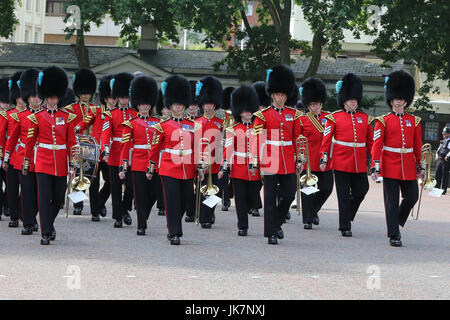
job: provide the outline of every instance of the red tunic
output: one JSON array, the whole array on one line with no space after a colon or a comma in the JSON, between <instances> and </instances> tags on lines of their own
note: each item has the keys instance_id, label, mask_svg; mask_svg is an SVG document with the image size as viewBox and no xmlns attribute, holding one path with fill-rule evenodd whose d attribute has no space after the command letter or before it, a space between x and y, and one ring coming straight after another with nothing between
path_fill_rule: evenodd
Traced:
<instances>
[{"instance_id":1,"label":"red tunic","mask_svg":"<svg viewBox=\"0 0 450 320\"><path fill-rule=\"evenodd\" d=\"M201 128L199 124L187 118L183 118L179 122L172 118L163 120L159 123L154 125L155 131L152 140L152 147L149 153L148 163L150 161L157 165L161 150L163 152L160 160L159 171L159 175L172 177L178 179L193 179L195 176L196 166L194 162L194 132L200 133Z\"/></svg>"},{"instance_id":2,"label":"red tunic","mask_svg":"<svg viewBox=\"0 0 450 320\"><path fill-rule=\"evenodd\" d=\"M320 151L321 155L326 152L331 161L331 169L352 173L360 173L367 172L367 153L371 151L373 140L373 131L371 126L372 118L365 113L358 110L352 113L344 110L340 110L326 116L327 120L324 131L324 136ZM333 136L335 140L332 147L332 140Z\"/></svg>"},{"instance_id":3,"label":"red tunic","mask_svg":"<svg viewBox=\"0 0 450 320\"><path fill-rule=\"evenodd\" d=\"M9 139L14 129L14 128L19 120L17 114L17 113L22 111L23 110L19 110L17 107L6 111L7 116L6 135L6 140L4 145L4 149L6 147L6 143ZM17 156L15 150L14 148L12 151L6 154L6 151L4 160L6 161L15 167L14 165L17 161Z\"/></svg>"},{"instance_id":4,"label":"red tunic","mask_svg":"<svg viewBox=\"0 0 450 320\"><path fill-rule=\"evenodd\" d=\"M101 138L101 145L102 143L101 152L105 151L109 156L108 165L113 166L120 166L121 162L121 153L123 124L124 122L136 117L137 111L131 108L123 108L117 107L110 111L104 111L105 117L103 125L103 130Z\"/></svg>"},{"instance_id":5,"label":"red tunic","mask_svg":"<svg viewBox=\"0 0 450 320\"><path fill-rule=\"evenodd\" d=\"M6 111L0 110L0 160L3 160L4 155L4 151L6 142L7 128L7 123L8 123L7 119L7 115Z\"/></svg>"},{"instance_id":6,"label":"red tunic","mask_svg":"<svg viewBox=\"0 0 450 320\"><path fill-rule=\"evenodd\" d=\"M123 123L124 127L122 135L121 160L121 165L124 166L124 162L127 161L129 166L131 163L131 170L136 171L147 172L148 162L150 154L151 145L153 134L155 130L152 126L159 123L160 119L153 117L143 118L138 115L137 117ZM130 150L131 152L131 162L130 159Z\"/></svg>"},{"instance_id":7,"label":"red tunic","mask_svg":"<svg viewBox=\"0 0 450 320\"><path fill-rule=\"evenodd\" d=\"M310 167L311 171L320 171L320 159L321 155L320 150L322 142L324 129L326 121L327 121L326 116L330 114L329 112L323 111L317 118L309 112L305 115L300 118L301 123L300 134L307 138L309 151ZM331 170L331 163L329 162L326 167L325 171ZM306 162L305 167L306 169Z\"/></svg>"},{"instance_id":8,"label":"red tunic","mask_svg":"<svg viewBox=\"0 0 450 320\"><path fill-rule=\"evenodd\" d=\"M420 118L406 113L402 115L395 115L393 112L386 115L376 118L374 137L374 143L372 149L372 166L375 166L375 161L380 161L381 176L388 178L402 180L417 180L417 174L416 167L420 165L422 144Z\"/></svg>"},{"instance_id":9,"label":"red tunic","mask_svg":"<svg viewBox=\"0 0 450 320\"><path fill-rule=\"evenodd\" d=\"M252 138L252 150L253 164L258 163L262 171L274 174L293 174L296 170L295 160L296 156L296 140L300 134L300 119L302 112L289 107L283 107L281 110L271 106L255 113L256 118L254 124L254 134Z\"/></svg>"},{"instance_id":10,"label":"red tunic","mask_svg":"<svg viewBox=\"0 0 450 320\"><path fill-rule=\"evenodd\" d=\"M251 139L254 129L253 123L248 124L238 123L232 127L226 129L226 137L224 149L224 158L231 166L230 177L250 181L256 181L260 179L259 171L254 175L250 174L249 165L251 161Z\"/></svg>"},{"instance_id":11,"label":"red tunic","mask_svg":"<svg viewBox=\"0 0 450 320\"><path fill-rule=\"evenodd\" d=\"M78 127L80 127L80 132L87 130L92 126L92 130L91 135L93 137L97 140L97 142L101 147L101 140L103 125L105 117L104 110L105 112L105 107L101 106L90 106L89 111L82 121L77 124ZM101 156L101 161L104 162L103 158Z\"/></svg>"},{"instance_id":12,"label":"red tunic","mask_svg":"<svg viewBox=\"0 0 450 320\"><path fill-rule=\"evenodd\" d=\"M91 107L95 107L96 106L90 103L77 102L72 104L65 107L65 110L76 115L76 117L74 121L75 125L76 125L83 121L88 114L90 110ZM83 134L88 134L87 129L89 128L88 127L83 130L87 132L81 132L83 131L79 132Z\"/></svg>"},{"instance_id":13,"label":"red tunic","mask_svg":"<svg viewBox=\"0 0 450 320\"><path fill-rule=\"evenodd\" d=\"M35 162L35 172L61 177L68 175L68 160L70 160L71 154L70 150L76 143L74 127L74 122L75 116L63 110L58 109L53 112L45 110L29 115L30 124L25 145L25 150L24 154L25 158ZM38 147L35 153L35 145Z\"/></svg>"},{"instance_id":14,"label":"red tunic","mask_svg":"<svg viewBox=\"0 0 450 320\"><path fill-rule=\"evenodd\" d=\"M201 125L201 137L199 130L197 135L196 133L195 140L197 143L202 138L206 138L210 139L211 157L213 160L211 167L212 174L217 174L220 170L220 165L222 161L221 157L222 149L221 151L222 132L223 124L224 120L214 116L208 119L204 115L194 120ZM203 146L203 151L207 147ZM218 151L216 154L216 149Z\"/></svg>"}]
</instances>

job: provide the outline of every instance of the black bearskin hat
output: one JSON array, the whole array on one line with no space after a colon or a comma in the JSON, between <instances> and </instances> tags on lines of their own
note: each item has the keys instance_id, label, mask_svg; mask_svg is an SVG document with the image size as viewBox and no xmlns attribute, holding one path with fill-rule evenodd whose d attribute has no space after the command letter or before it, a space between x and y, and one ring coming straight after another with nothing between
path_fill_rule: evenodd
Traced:
<instances>
[{"instance_id":1,"label":"black bearskin hat","mask_svg":"<svg viewBox=\"0 0 450 320\"><path fill-rule=\"evenodd\" d=\"M323 104L325 104L327 100L327 92L325 84L322 80L318 78L310 77L303 82L299 90L302 98L302 104L306 107L312 102L320 102Z\"/></svg>"},{"instance_id":2,"label":"black bearskin hat","mask_svg":"<svg viewBox=\"0 0 450 320\"><path fill-rule=\"evenodd\" d=\"M97 83L96 75L91 70L87 69L79 69L73 76L73 90L76 96L79 96L83 94L87 94L94 95L96 91Z\"/></svg>"},{"instance_id":3,"label":"black bearskin hat","mask_svg":"<svg viewBox=\"0 0 450 320\"><path fill-rule=\"evenodd\" d=\"M220 81L216 77L212 76L207 76L198 81L196 88L196 94L198 97L198 104L201 105L205 104L210 103L214 104L216 109L220 108L223 100L223 94L222 85Z\"/></svg>"},{"instance_id":4,"label":"black bearskin hat","mask_svg":"<svg viewBox=\"0 0 450 320\"><path fill-rule=\"evenodd\" d=\"M295 75L292 69L286 65L280 64L267 71L266 87L267 93L270 97L274 93L284 93L289 97L295 89Z\"/></svg>"},{"instance_id":5,"label":"black bearskin hat","mask_svg":"<svg viewBox=\"0 0 450 320\"><path fill-rule=\"evenodd\" d=\"M138 105L149 104L152 108L158 102L159 91L157 83L153 77L149 76L142 75L133 79L130 85L130 103L133 108L137 109Z\"/></svg>"},{"instance_id":6,"label":"black bearskin hat","mask_svg":"<svg viewBox=\"0 0 450 320\"><path fill-rule=\"evenodd\" d=\"M158 116L162 116L162 110L164 107L164 98L161 89L159 89L158 100L155 107L156 113Z\"/></svg>"},{"instance_id":7,"label":"black bearskin hat","mask_svg":"<svg viewBox=\"0 0 450 320\"><path fill-rule=\"evenodd\" d=\"M358 108L361 104L363 93L363 89L362 82L359 76L352 73L348 73L341 80L336 83L337 99L338 106L341 108L344 108L344 103L349 100L356 99L358 102Z\"/></svg>"},{"instance_id":8,"label":"black bearskin hat","mask_svg":"<svg viewBox=\"0 0 450 320\"><path fill-rule=\"evenodd\" d=\"M267 94L266 87L266 83L262 81L259 81L254 83L253 82L252 86L256 91L258 95L259 99L260 105L261 106L267 107L271 105L272 101L271 102L271 97Z\"/></svg>"},{"instance_id":9,"label":"black bearskin hat","mask_svg":"<svg viewBox=\"0 0 450 320\"><path fill-rule=\"evenodd\" d=\"M58 107L61 108L63 108L74 103L76 99L74 91L70 88L68 87L64 96L58 103Z\"/></svg>"},{"instance_id":10,"label":"black bearskin hat","mask_svg":"<svg viewBox=\"0 0 450 320\"><path fill-rule=\"evenodd\" d=\"M105 74L99 81L99 86L98 84L99 90L99 101L101 105L106 105L105 99L112 97L110 83L113 78L113 74Z\"/></svg>"},{"instance_id":11,"label":"black bearskin hat","mask_svg":"<svg viewBox=\"0 0 450 320\"><path fill-rule=\"evenodd\" d=\"M299 98L299 92L298 87L299 86L295 85L295 89L294 90L291 94L287 99L285 103L285 105L293 108L297 105Z\"/></svg>"},{"instance_id":12,"label":"black bearskin hat","mask_svg":"<svg viewBox=\"0 0 450 320\"><path fill-rule=\"evenodd\" d=\"M23 101L28 104L28 98L31 96L37 96L36 83L38 78L39 72L39 70L35 68L30 68L23 72L20 78L20 93Z\"/></svg>"},{"instance_id":13,"label":"black bearskin hat","mask_svg":"<svg viewBox=\"0 0 450 320\"><path fill-rule=\"evenodd\" d=\"M111 89L111 93L113 98L129 97L129 92L130 84L131 82L134 78L133 74L125 72L114 74L113 78L110 83Z\"/></svg>"},{"instance_id":14,"label":"black bearskin hat","mask_svg":"<svg viewBox=\"0 0 450 320\"><path fill-rule=\"evenodd\" d=\"M168 108L170 108L172 104L178 103L183 105L187 108L191 103L191 87L188 80L184 76L180 75L172 75L165 80L161 85L161 90L163 94L163 104Z\"/></svg>"},{"instance_id":15,"label":"black bearskin hat","mask_svg":"<svg viewBox=\"0 0 450 320\"><path fill-rule=\"evenodd\" d=\"M9 96L9 88L8 81L9 83L9 78L1 78L0 81L0 102L6 103L8 104L10 103Z\"/></svg>"},{"instance_id":16,"label":"black bearskin hat","mask_svg":"<svg viewBox=\"0 0 450 320\"><path fill-rule=\"evenodd\" d=\"M405 108L410 106L413 101L415 93L415 84L413 76L406 71L402 70L398 70L391 73L386 77L385 96L388 106L391 106L391 101L395 99L401 99L406 100L407 104Z\"/></svg>"},{"instance_id":17,"label":"black bearskin hat","mask_svg":"<svg viewBox=\"0 0 450 320\"><path fill-rule=\"evenodd\" d=\"M245 111L253 113L258 111L260 103L259 100L258 95L255 89L252 86L242 85L235 89L231 94L231 108L233 117L236 122L241 122L240 114Z\"/></svg>"},{"instance_id":18,"label":"black bearskin hat","mask_svg":"<svg viewBox=\"0 0 450 320\"><path fill-rule=\"evenodd\" d=\"M66 73L64 69L55 66L51 66L46 68L38 74L38 78L37 91L40 98L43 99L55 96L60 100L65 96L66 90L68 86L68 81Z\"/></svg>"},{"instance_id":19,"label":"black bearskin hat","mask_svg":"<svg viewBox=\"0 0 450 320\"><path fill-rule=\"evenodd\" d=\"M197 81L193 80L191 80L189 81L191 88L191 96L192 100L191 104L196 105L198 105L198 97L196 95L196 89Z\"/></svg>"},{"instance_id":20,"label":"black bearskin hat","mask_svg":"<svg viewBox=\"0 0 450 320\"><path fill-rule=\"evenodd\" d=\"M226 110L230 110L231 108L231 94L235 88L233 87L228 87L223 90L223 96L222 109Z\"/></svg>"},{"instance_id":21,"label":"black bearskin hat","mask_svg":"<svg viewBox=\"0 0 450 320\"><path fill-rule=\"evenodd\" d=\"M8 82L9 92L9 98L10 102L12 105L16 105L16 101L20 96L20 91L19 87L17 83L20 79L22 73L21 71L19 72L15 72L10 78Z\"/></svg>"}]
</instances>

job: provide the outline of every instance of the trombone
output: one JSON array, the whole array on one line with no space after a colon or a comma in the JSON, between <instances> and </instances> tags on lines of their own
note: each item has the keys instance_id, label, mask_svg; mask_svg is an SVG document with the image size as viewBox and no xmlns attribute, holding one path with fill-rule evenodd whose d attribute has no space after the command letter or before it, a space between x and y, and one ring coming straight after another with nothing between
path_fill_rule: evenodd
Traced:
<instances>
[{"instance_id":1,"label":"trombone","mask_svg":"<svg viewBox=\"0 0 450 320\"><path fill-rule=\"evenodd\" d=\"M318 177L311 173L310 167L309 150L308 141L306 137L301 134L296 140L297 160L299 160L303 163L307 162L307 170L305 175L301 176L301 172L297 171L296 175L297 179L297 214L300 215L301 191L301 187L306 187L313 186L317 185L318 181Z\"/></svg>"},{"instance_id":2,"label":"trombone","mask_svg":"<svg viewBox=\"0 0 450 320\"><path fill-rule=\"evenodd\" d=\"M201 138L198 147L199 148L198 152L200 159L199 166L203 169L207 163L208 167L208 178L206 186L201 186L201 181L197 177L196 192L195 217L195 221L198 226L200 219L201 195L205 196L205 197L217 194L219 192L219 188L212 183L211 162L212 162L211 155L210 140L207 138ZM205 150L202 149L205 147Z\"/></svg>"},{"instance_id":3,"label":"trombone","mask_svg":"<svg viewBox=\"0 0 450 320\"><path fill-rule=\"evenodd\" d=\"M436 181L434 177L430 175L432 157L431 156L431 146L428 142L422 146L421 151L421 160L422 164L424 164L426 169L425 182L421 179L418 180L418 184L421 186L417 212L415 217L414 214L414 207L411 213L411 215L414 220L418 220L419 213L420 209L421 201L423 190L424 188L429 189L431 189L435 187L436 183Z\"/></svg>"}]
</instances>

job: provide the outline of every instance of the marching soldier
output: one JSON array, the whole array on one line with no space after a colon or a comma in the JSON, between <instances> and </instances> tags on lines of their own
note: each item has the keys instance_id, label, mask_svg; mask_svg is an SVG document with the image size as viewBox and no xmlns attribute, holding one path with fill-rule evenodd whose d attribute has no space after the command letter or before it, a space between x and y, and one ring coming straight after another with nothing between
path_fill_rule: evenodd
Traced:
<instances>
[{"instance_id":1,"label":"marching soldier","mask_svg":"<svg viewBox=\"0 0 450 320\"><path fill-rule=\"evenodd\" d=\"M436 188L440 188L443 189L443 195L445 195L447 191L449 178L450 162L450 127L445 127L442 132L443 137L444 139L441 143L437 151L436 156L437 163L436 170L435 178L437 183L436 184Z\"/></svg>"},{"instance_id":2,"label":"marching soldier","mask_svg":"<svg viewBox=\"0 0 450 320\"><path fill-rule=\"evenodd\" d=\"M309 155L309 162L311 173L318 177L318 192L308 195L301 193L302 210L302 214L304 229L312 229L312 224L319 225L319 220L318 213L321 208L332 192L333 186L333 173L328 163L324 171L320 171L320 149L323 137L324 127L327 120L326 117L330 113L322 110L323 105L327 102L327 93L325 85L322 80L315 78L308 78L302 84L299 90L302 99L302 103L310 111L300 118L301 124L301 129L300 133L307 138Z\"/></svg>"},{"instance_id":3,"label":"marching soldier","mask_svg":"<svg viewBox=\"0 0 450 320\"><path fill-rule=\"evenodd\" d=\"M201 116L201 111L198 104L198 98L195 94L197 81L193 80L189 81L191 88L191 93L192 101L188 108L185 111L185 116L189 117L191 120L195 120Z\"/></svg>"},{"instance_id":4,"label":"marching soldier","mask_svg":"<svg viewBox=\"0 0 450 320\"><path fill-rule=\"evenodd\" d=\"M91 136L95 138L100 146L101 144L101 138L106 108L111 111L115 106L115 99L108 98L112 100L109 105L104 99L111 96L111 92L109 83L113 75L105 75L99 82L99 96L101 105L96 106L89 103L90 97L95 93L97 87L95 74L91 71L87 69L80 69L74 76L73 86L76 94L82 99L88 103L88 111L83 114L83 119L78 115L76 121L80 120L75 128L75 133L83 133L91 128ZM105 204L110 194L110 189L108 167L101 155L97 174L92 180L89 190L89 197L91 213L91 220L96 222L100 220L100 215L106 217L106 208ZM85 105L76 104L71 106L76 110L80 110L85 112ZM105 183L100 191L100 172ZM83 207L77 204L77 208Z\"/></svg>"},{"instance_id":5,"label":"marching soldier","mask_svg":"<svg viewBox=\"0 0 450 320\"><path fill-rule=\"evenodd\" d=\"M33 68L23 72L20 78L20 92L22 100L27 103L28 109L17 113L17 118L7 143L5 151L11 154L14 149L17 161L13 164L14 168L20 172L21 190L21 203L23 224L22 235L30 235L34 232L38 231L38 225L36 219L38 211L37 186L34 159L30 159L30 165L28 174L24 175L21 171L24 160L25 142L27 140L29 129L31 125L28 116L41 111L41 100L37 94L36 87L36 82L39 74L39 70Z\"/></svg>"},{"instance_id":6,"label":"marching soldier","mask_svg":"<svg viewBox=\"0 0 450 320\"><path fill-rule=\"evenodd\" d=\"M152 179L158 163L158 159L160 155L160 151L164 151L161 156L159 168L159 174L163 185L168 233L167 237L171 245L180 245L180 239L183 235L182 228L182 218L187 206L193 206L193 180L196 173L196 166L194 162L194 132L199 129L199 124L183 116L184 109L191 104L190 86L187 79L180 75L173 75L166 79L161 85L165 107L171 110L172 116L163 120L159 123L154 125L155 131L152 141L152 146L149 157L149 165L147 173L147 177ZM199 178L203 179L203 175Z\"/></svg>"},{"instance_id":7,"label":"marching soldier","mask_svg":"<svg viewBox=\"0 0 450 320\"><path fill-rule=\"evenodd\" d=\"M271 97L273 102L272 106L255 113L254 132L252 146L252 161L251 165L252 173L256 174L256 170L260 168L264 176L264 236L268 238L268 244L278 244L277 240L285 237L281 228L282 222L293 200L296 189L296 170L302 169L302 164L295 161L296 147L295 142L299 134L301 112L285 106L285 102L295 88L295 76L292 70L286 65L278 65L267 72L267 92ZM277 184L280 184L280 192L283 196L276 206L276 196Z\"/></svg>"},{"instance_id":8,"label":"marching soldier","mask_svg":"<svg viewBox=\"0 0 450 320\"><path fill-rule=\"evenodd\" d=\"M7 178L7 191L8 207L10 211L10 220L9 227L14 228L19 227L19 218L22 218L21 213L19 189L20 181L20 171L15 168L22 164L17 163L17 154L13 148L12 152L5 152L3 163L3 168L6 172ZM22 73L23 72L15 72L9 81L9 90L10 104L16 107L7 111L7 135L6 139L8 140L12 132L16 122L18 121L17 113L26 109L26 103L21 99L18 82ZM11 162L12 166L8 166Z\"/></svg>"},{"instance_id":9,"label":"marching soldier","mask_svg":"<svg viewBox=\"0 0 450 320\"><path fill-rule=\"evenodd\" d=\"M122 220L127 225L131 225L132 221L129 211L132 209L132 198L133 200L132 190L131 175L127 173L125 179L125 189L123 199L122 196L122 182L119 177L119 168L121 164L120 154L122 142L123 123L137 116L137 111L129 107L129 86L134 77L131 73L118 73L112 78L110 84L112 97L118 100L118 107L110 111L105 111L105 117L101 139L102 147L102 154L104 159L108 164L110 172L110 176L112 203L113 217L115 220L114 228L122 228Z\"/></svg>"},{"instance_id":10,"label":"marching soldier","mask_svg":"<svg viewBox=\"0 0 450 320\"><path fill-rule=\"evenodd\" d=\"M220 170L221 159L219 159L222 152L221 148L223 123L224 120L217 117L216 114L216 110L221 106L223 99L222 85L216 77L210 76L206 76L197 83L197 89L196 94L198 97L198 102L203 111L203 115L194 121L201 125L201 132L195 137L196 141L200 141L201 138L205 138L209 139L209 150L211 151L210 158L212 160L211 167L212 181L214 185L218 186L218 179L217 175ZM201 198L200 223L202 228L209 229L211 228L215 221L215 213L214 215L215 206L211 208L204 204L205 197L202 194ZM205 179L202 184L203 185L207 184L207 179ZM205 174L209 174L207 167Z\"/></svg>"},{"instance_id":11,"label":"marching soldier","mask_svg":"<svg viewBox=\"0 0 450 320\"><path fill-rule=\"evenodd\" d=\"M4 150L6 141L7 127L7 112L10 108L9 95L8 78L2 78L0 81L0 221L2 214L9 215L7 212L8 206L6 191L6 174L3 168L3 164ZM5 185L5 191L3 188L3 182Z\"/></svg>"},{"instance_id":12,"label":"marching soldier","mask_svg":"<svg viewBox=\"0 0 450 320\"><path fill-rule=\"evenodd\" d=\"M38 73L37 92L40 98L44 100L43 110L29 115L30 125L25 146L24 159L22 171L25 176L29 173L33 157L36 159L35 168L38 190L38 198L42 237L40 245L49 245L56 237L54 222L63 203L67 184L68 162L71 158L71 150L76 143L74 127L74 121L76 116L58 108L58 101L64 97L68 83L67 75L64 70L58 67L49 67ZM70 173L74 174L74 169L70 168Z\"/></svg>"},{"instance_id":13,"label":"marching soldier","mask_svg":"<svg viewBox=\"0 0 450 320\"><path fill-rule=\"evenodd\" d=\"M231 106L235 123L232 127L226 128L226 140L224 146L224 158L223 167L219 173L219 178L222 177L225 171L231 171L230 175L233 186L234 197L238 221L238 236L247 236L248 230L248 213L256 201L256 198L259 194L259 188L260 176L259 172L251 173L249 167L251 160L251 139L253 128L253 113L258 111L259 102L257 93L253 87L249 86L241 86L233 91L231 95Z\"/></svg>"},{"instance_id":14,"label":"marching soldier","mask_svg":"<svg viewBox=\"0 0 450 320\"><path fill-rule=\"evenodd\" d=\"M138 116L123 123L124 127L122 135L121 164L119 176L122 180L125 179L126 172L131 169L135 202L138 221L137 231L137 235L145 235L147 227L147 221L152 208L156 201L156 190L154 187L154 180L149 180L146 176L150 151L154 129L152 126L159 123L160 119L150 116L151 107L155 106L158 99L158 87L156 82L152 77L146 76L138 76L131 82L130 91L130 97L131 107L138 111ZM131 167L129 160L130 151L131 149Z\"/></svg>"},{"instance_id":15,"label":"marching soldier","mask_svg":"<svg viewBox=\"0 0 450 320\"><path fill-rule=\"evenodd\" d=\"M331 167L334 171L339 210L339 229L344 237L352 237L351 223L354 219L360 205L369 189L367 174L367 153L371 150L373 142L373 133L371 125L372 118L358 109L361 103L363 92L361 78L351 73L344 76L336 85L338 106L342 109L326 116L327 120L325 127L320 151L321 155L320 164L320 170L325 172L331 160ZM333 149L331 145L333 136L335 139Z\"/></svg>"},{"instance_id":16,"label":"marching soldier","mask_svg":"<svg viewBox=\"0 0 450 320\"><path fill-rule=\"evenodd\" d=\"M75 129L77 134L88 134L87 130L89 126L80 130L82 128L78 125L83 123L83 121L88 115L91 108L98 109L90 101L96 90L97 82L95 74L90 69L79 69L73 76L73 90L79 101L65 107L66 110L76 115L74 122L76 125ZM81 215L83 208L83 202L73 204L74 211L73 212L74 215ZM91 213L94 221L98 221L98 213L93 210L98 210L95 205L91 206ZM99 128L97 124L96 128L96 132L91 134L96 138L101 132L101 123L100 125L100 133L98 130ZM90 199L92 196L91 191L89 193ZM93 192L95 199L95 192Z\"/></svg>"},{"instance_id":17,"label":"marching soldier","mask_svg":"<svg viewBox=\"0 0 450 320\"><path fill-rule=\"evenodd\" d=\"M404 70L391 72L386 78L386 86L385 95L387 104L391 107L392 112L384 116L378 117L375 125L374 140L372 151L372 178L375 182L381 174L383 178L383 184L387 229L387 234L390 239L390 245L398 247L402 245L399 225L403 227L411 211L418 199L418 193L417 172L422 180L425 176L425 172L421 165L421 152L422 144L420 118L409 114L404 111L413 101L415 90L414 78ZM399 195L400 189L403 199L399 205Z\"/></svg>"}]
</instances>

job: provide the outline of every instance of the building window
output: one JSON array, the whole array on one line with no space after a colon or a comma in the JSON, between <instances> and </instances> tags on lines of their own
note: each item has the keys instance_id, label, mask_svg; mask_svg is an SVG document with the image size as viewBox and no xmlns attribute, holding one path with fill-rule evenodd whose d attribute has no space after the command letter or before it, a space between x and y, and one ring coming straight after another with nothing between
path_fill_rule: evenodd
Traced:
<instances>
[{"instance_id":1,"label":"building window","mask_svg":"<svg viewBox=\"0 0 450 320\"><path fill-rule=\"evenodd\" d=\"M61 1L47 1L46 8L46 14L49 15L55 15L60 16L65 15L65 11L64 8L67 1L63 1L59 0Z\"/></svg>"},{"instance_id":2,"label":"building window","mask_svg":"<svg viewBox=\"0 0 450 320\"><path fill-rule=\"evenodd\" d=\"M249 17L253 15L253 3L249 3L251 2L247 3L246 12L246 16L250 16Z\"/></svg>"},{"instance_id":3,"label":"building window","mask_svg":"<svg viewBox=\"0 0 450 320\"><path fill-rule=\"evenodd\" d=\"M29 43L30 39L29 40L30 36L30 32L29 30L25 30L25 37L24 41L25 43Z\"/></svg>"},{"instance_id":4,"label":"building window","mask_svg":"<svg viewBox=\"0 0 450 320\"><path fill-rule=\"evenodd\" d=\"M426 122L425 129L424 140L427 141L438 141L439 139L439 135L438 137L439 131L439 123L437 122Z\"/></svg>"},{"instance_id":5,"label":"building window","mask_svg":"<svg viewBox=\"0 0 450 320\"><path fill-rule=\"evenodd\" d=\"M31 0L26 0L26 10L30 11L31 9Z\"/></svg>"},{"instance_id":6,"label":"building window","mask_svg":"<svg viewBox=\"0 0 450 320\"><path fill-rule=\"evenodd\" d=\"M38 14L40 11L40 0L36 0L36 5L35 10Z\"/></svg>"}]
</instances>

